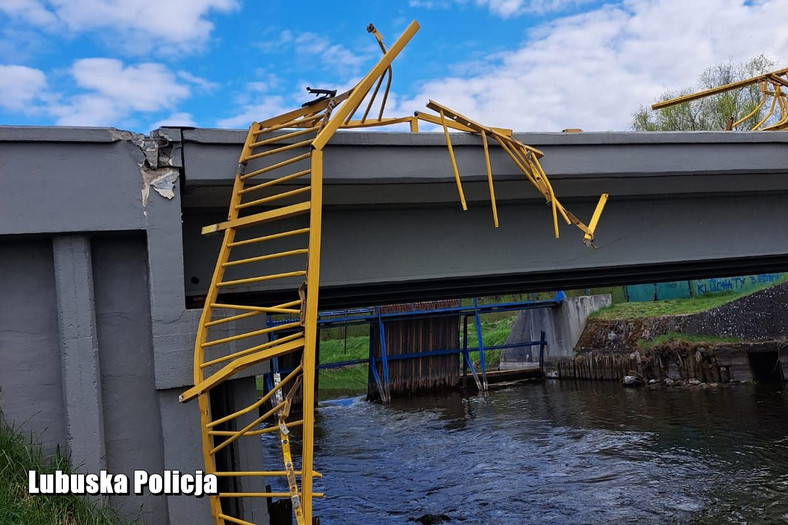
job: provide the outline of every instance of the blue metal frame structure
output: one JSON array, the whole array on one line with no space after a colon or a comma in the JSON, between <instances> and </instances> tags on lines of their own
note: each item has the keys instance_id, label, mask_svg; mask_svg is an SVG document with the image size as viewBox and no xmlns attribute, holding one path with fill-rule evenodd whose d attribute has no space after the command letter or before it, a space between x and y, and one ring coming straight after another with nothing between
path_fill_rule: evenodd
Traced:
<instances>
[{"instance_id":1,"label":"blue metal frame structure","mask_svg":"<svg viewBox=\"0 0 788 525\"><path fill-rule=\"evenodd\" d=\"M544 348L546 344L545 334L542 330L540 340L509 344L484 346L481 327L481 316L489 313L555 307L560 305L566 297L564 292L558 292L554 298L549 300L497 303L480 305L475 297L472 301L472 305L424 310L415 310L384 313L380 306L373 307L319 312L317 323L320 328L378 323L381 357L372 356L372 342L370 337L369 358L321 364L316 365L316 369L327 369L368 363L371 376L375 383L382 401L390 402L388 361L402 360L456 354L462 355L463 361L463 377L470 370L479 392L486 395L488 388L485 351L534 346L540 346L539 367L543 371ZM424 319L423 318L452 316L457 314L463 318L463 348L434 350L427 352L413 353L391 356L387 355L384 321L391 320ZM474 317L477 337L477 347L468 348L468 321L470 317ZM267 323L269 327L293 322L293 319L268 316ZM264 386L266 390L273 387L272 372L264 375ZM470 360L470 352L479 352L479 372ZM279 370L278 362L275 361L273 373L287 373L287 370ZM376 367L379 362L382 366L382 378Z\"/></svg>"}]
</instances>

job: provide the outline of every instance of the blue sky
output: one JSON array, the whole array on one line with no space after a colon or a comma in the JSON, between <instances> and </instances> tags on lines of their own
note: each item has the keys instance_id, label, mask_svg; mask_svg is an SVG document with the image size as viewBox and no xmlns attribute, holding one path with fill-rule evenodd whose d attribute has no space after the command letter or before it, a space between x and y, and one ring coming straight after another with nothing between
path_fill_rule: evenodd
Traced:
<instances>
[{"instance_id":1,"label":"blue sky","mask_svg":"<svg viewBox=\"0 0 788 525\"><path fill-rule=\"evenodd\" d=\"M762 53L776 61L776 67L788 67L788 0L629 0L614 2L587 0L422 0L347 2L312 2L215 0L0 0L0 124L111 126L145 133L163 124L246 128L249 123L298 106L308 99L304 87L349 88L379 56L379 50L365 26L372 21L391 44L413 18L423 27L395 63L393 92L386 115L412 114L432 98L487 124L527 131L559 131L570 126L590 130L628 129L632 112L667 90L691 86L706 66L731 60L740 62Z\"/></svg>"}]
</instances>

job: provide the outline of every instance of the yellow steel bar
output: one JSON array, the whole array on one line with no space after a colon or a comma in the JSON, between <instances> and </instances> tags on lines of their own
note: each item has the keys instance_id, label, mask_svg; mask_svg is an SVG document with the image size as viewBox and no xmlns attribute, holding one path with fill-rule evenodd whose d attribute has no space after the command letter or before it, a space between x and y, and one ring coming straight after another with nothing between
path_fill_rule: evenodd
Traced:
<instances>
[{"instance_id":1,"label":"yellow steel bar","mask_svg":"<svg viewBox=\"0 0 788 525\"><path fill-rule=\"evenodd\" d=\"M786 118L788 115L785 98L782 93L778 100L778 104L780 108L780 112L781 118L774 125L779 125L785 122Z\"/></svg>"},{"instance_id":2,"label":"yellow steel bar","mask_svg":"<svg viewBox=\"0 0 788 525\"><path fill-rule=\"evenodd\" d=\"M301 177L310 173L309 169L307 169L284 176L259 184L245 188L239 193L245 194L288 181Z\"/></svg>"},{"instance_id":3,"label":"yellow steel bar","mask_svg":"<svg viewBox=\"0 0 788 525\"><path fill-rule=\"evenodd\" d=\"M444 125L443 124L439 116L435 116L427 113L416 111L414 115L416 119L420 120L440 126ZM449 127L456 130L461 131L473 133L475 131L467 126L465 126L460 124L453 121L446 121L445 124Z\"/></svg>"},{"instance_id":4,"label":"yellow steel bar","mask_svg":"<svg viewBox=\"0 0 788 525\"><path fill-rule=\"evenodd\" d=\"M179 398L181 402L186 402L196 397L201 394L206 393L218 384L241 371L259 362L297 350L304 346L304 339L298 339L277 346L271 349L240 358L227 365L207 378L202 380L193 387L184 392ZM207 420L203 424L204 428L211 420ZM202 371L198 363L197 368Z\"/></svg>"},{"instance_id":5,"label":"yellow steel bar","mask_svg":"<svg viewBox=\"0 0 788 525\"><path fill-rule=\"evenodd\" d=\"M594 239L595 230L605 205L608 199L608 193L603 193L600 198L589 223L588 228L589 231L584 235L584 240L591 243Z\"/></svg>"},{"instance_id":6,"label":"yellow steel bar","mask_svg":"<svg viewBox=\"0 0 788 525\"><path fill-rule=\"evenodd\" d=\"M293 306L300 303L300 300L297 300L270 307L253 306L219 303L211 303L212 308L221 309L246 310L262 313L291 313L299 310L293 310L288 307Z\"/></svg>"},{"instance_id":7,"label":"yellow steel bar","mask_svg":"<svg viewBox=\"0 0 788 525\"><path fill-rule=\"evenodd\" d=\"M503 128L493 128L480 124L457 112L430 99L426 107L439 113L443 112L445 116L468 128L477 133L479 133L483 130L490 132L495 132L508 137L512 136L512 130Z\"/></svg>"},{"instance_id":8,"label":"yellow steel bar","mask_svg":"<svg viewBox=\"0 0 788 525\"><path fill-rule=\"evenodd\" d=\"M309 227L273 234L234 242L229 245L231 247L246 245L292 236L307 233L309 232Z\"/></svg>"},{"instance_id":9,"label":"yellow steel bar","mask_svg":"<svg viewBox=\"0 0 788 525\"><path fill-rule=\"evenodd\" d=\"M276 405L267 412L255 419L240 430L236 431L233 431L233 434L209 451L213 455L220 451L234 442L245 434L249 430L261 423L284 407L285 401ZM208 431L208 435L213 435L213 431Z\"/></svg>"},{"instance_id":10,"label":"yellow steel bar","mask_svg":"<svg viewBox=\"0 0 788 525\"><path fill-rule=\"evenodd\" d=\"M302 276L306 275L306 271L291 271L293 272L288 272L241 279L221 282L216 285L219 287L234 286L258 282Z\"/></svg>"},{"instance_id":11,"label":"yellow steel bar","mask_svg":"<svg viewBox=\"0 0 788 525\"><path fill-rule=\"evenodd\" d=\"M299 322L294 322L256 330L254 331L236 335L202 343L201 347L205 348L239 340L242 339L262 335L281 330L300 326Z\"/></svg>"},{"instance_id":12,"label":"yellow steel bar","mask_svg":"<svg viewBox=\"0 0 788 525\"><path fill-rule=\"evenodd\" d=\"M504 137L497 136L496 134L492 134L493 139L499 144L504 151L532 184L536 189L542 193L546 200L549 200L549 192L534 178L534 174L524 165L523 165L521 160L508 146Z\"/></svg>"},{"instance_id":13,"label":"yellow steel bar","mask_svg":"<svg viewBox=\"0 0 788 525\"><path fill-rule=\"evenodd\" d=\"M238 228L250 226L264 222L287 218L308 212L310 208L310 202L306 202L290 205L268 211L258 213L240 218L231 219L224 222L207 226L202 228L202 234L204 235L213 233L231 228Z\"/></svg>"},{"instance_id":14,"label":"yellow steel bar","mask_svg":"<svg viewBox=\"0 0 788 525\"><path fill-rule=\"evenodd\" d=\"M268 127L266 127L255 132L254 134L257 138L262 135L271 133L278 130L288 128L300 128L306 125L308 127L313 127L316 122L323 118L322 110L305 116Z\"/></svg>"},{"instance_id":15,"label":"yellow steel bar","mask_svg":"<svg viewBox=\"0 0 788 525\"><path fill-rule=\"evenodd\" d=\"M255 493L251 492L247 493L240 492L236 493L229 492L227 493L219 493L218 498L232 498L255 497L263 497L267 498L272 497L291 498L291 494L287 492L263 492ZM322 498L324 497L324 493L312 493L310 497ZM303 517L299 523L300 524L304 524Z\"/></svg>"},{"instance_id":16,"label":"yellow steel bar","mask_svg":"<svg viewBox=\"0 0 788 525\"><path fill-rule=\"evenodd\" d=\"M377 78L383 73L419 29L418 23L414 20L380 60L354 88L344 104L334 111L332 117L318 134L313 143L314 150L322 150L339 127L348 117L349 112L360 103Z\"/></svg>"},{"instance_id":17,"label":"yellow steel bar","mask_svg":"<svg viewBox=\"0 0 788 525\"><path fill-rule=\"evenodd\" d=\"M206 323L211 319L213 312L211 304L215 303L218 295L217 283L223 278L224 272L222 264L228 260L230 253L229 245L234 239L236 229L228 228L225 233L209 287L197 332L194 349L193 378L195 385L200 384L204 379L203 370L200 366L204 359L204 349L202 345L207 339L207 330ZM198 405L202 428L211 421L209 396L201 392L195 392L187 398L180 396L179 400L183 402L198 396ZM233 207L240 199L238 192L243 186L241 176L246 166L240 159L233 185L233 191L228 216L228 221L234 220L237 216L237 211ZM212 447L210 435L201 430L203 457L206 475L215 472L216 466L213 456L208 451ZM212 515L215 521L221 525L223 522L221 516L221 503L217 496L211 495L209 499ZM240 155L241 158L250 151L249 145L253 139L253 133L259 129L259 124L254 123L250 127Z\"/></svg>"},{"instance_id":18,"label":"yellow steel bar","mask_svg":"<svg viewBox=\"0 0 788 525\"><path fill-rule=\"evenodd\" d=\"M254 154L251 154L244 158L246 162L288 151L295 149L306 147L310 146L312 142L312 138L307 140L290 144L277 148Z\"/></svg>"},{"instance_id":19,"label":"yellow steel bar","mask_svg":"<svg viewBox=\"0 0 788 525\"><path fill-rule=\"evenodd\" d=\"M735 128L744 122L748 119L757 114L766 102L767 96L764 89L762 89L762 93L760 101L752 111L743 117L732 124L732 128Z\"/></svg>"},{"instance_id":20,"label":"yellow steel bar","mask_svg":"<svg viewBox=\"0 0 788 525\"><path fill-rule=\"evenodd\" d=\"M302 368L300 364L299 365L266 394L250 405L233 413L211 422L206 428L209 429L241 416L258 408L270 399L274 394L291 380L291 379L299 374Z\"/></svg>"},{"instance_id":21,"label":"yellow steel bar","mask_svg":"<svg viewBox=\"0 0 788 525\"><path fill-rule=\"evenodd\" d=\"M781 107L781 117L778 121L771 125L763 128L764 131L779 130L786 126L786 123L788 123L788 106L781 96L780 101Z\"/></svg>"},{"instance_id":22,"label":"yellow steel bar","mask_svg":"<svg viewBox=\"0 0 788 525\"><path fill-rule=\"evenodd\" d=\"M440 117L417 111L414 114L416 119L431 123L437 125L441 125ZM478 133L478 131L468 126L459 123L453 120L447 121L447 126L453 129L473 133ZM490 127L484 129L489 132L492 131L502 136L510 137L513 133L511 129ZM544 154L539 152L540 156ZM535 149L534 149L536 151L540 151Z\"/></svg>"},{"instance_id":23,"label":"yellow steel bar","mask_svg":"<svg viewBox=\"0 0 788 525\"><path fill-rule=\"evenodd\" d=\"M253 177L263 174L299 161L307 159L310 155L308 151L307 153L282 161L248 173L241 176L241 180L246 180Z\"/></svg>"},{"instance_id":24,"label":"yellow steel bar","mask_svg":"<svg viewBox=\"0 0 788 525\"><path fill-rule=\"evenodd\" d=\"M454 176L461 204L463 210L467 210L467 206L461 182L451 141L443 112L441 112L440 116L443 127L446 142L450 158Z\"/></svg>"},{"instance_id":25,"label":"yellow steel bar","mask_svg":"<svg viewBox=\"0 0 788 525\"><path fill-rule=\"evenodd\" d=\"M266 145L279 142L287 139L299 136L313 132L319 129L319 126L312 126L312 127L301 129L291 132L266 139L252 143L250 146L252 149Z\"/></svg>"},{"instance_id":26,"label":"yellow steel bar","mask_svg":"<svg viewBox=\"0 0 788 525\"><path fill-rule=\"evenodd\" d=\"M537 169L549 190L552 199L555 205L554 208L558 210L568 225L571 222L564 209L562 205L558 202L553 189L552 185L543 169L537 159L533 159L532 163ZM556 224L557 222L557 216L556 218ZM557 230L557 224L556 227Z\"/></svg>"},{"instance_id":27,"label":"yellow steel bar","mask_svg":"<svg viewBox=\"0 0 788 525\"><path fill-rule=\"evenodd\" d=\"M356 113L358 109L363 102L363 101L366 96L367 92L365 92L363 96L358 98L357 102L356 102L354 107L349 111L341 127L345 127L346 124L352 120L352 118Z\"/></svg>"},{"instance_id":28,"label":"yellow steel bar","mask_svg":"<svg viewBox=\"0 0 788 525\"><path fill-rule=\"evenodd\" d=\"M263 314L265 312L256 311L235 315L217 319L209 322L204 325L207 327L209 327L236 321L247 318L252 317Z\"/></svg>"},{"instance_id":29,"label":"yellow steel bar","mask_svg":"<svg viewBox=\"0 0 788 525\"><path fill-rule=\"evenodd\" d=\"M780 84L784 87L788 87L788 80L782 78L778 75L774 74L769 74L768 77L769 81L773 83Z\"/></svg>"},{"instance_id":30,"label":"yellow steel bar","mask_svg":"<svg viewBox=\"0 0 788 525\"><path fill-rule=\"evenodd\" d=\"M227 515L223 514L219 514L219 518L220 518L228 522L233 523L239 525L255 525L255 524L244 520Z\"/></svg>"},{"instance_id":31,"label":"yellow steel bar","mask_svg":"<svg viewBox=\"0 0 788 525\"><path fill-rule=\"evenodd\" d=\"M495 229L499 227L499 225L494 187L492 175L490 158L489 154L487 136L485 131L481 132L484 153L490 197L494 224Z\"/></svg>"},{"instance_id":32,"label":"yellow steel bar","mask_svg":"<svg viewBox=\"0 0 788 525\"><path fill-rule=\"evenodd\" d=\"M302 477L302 505L304 518L307 524L312 524L312 484L314 433L314 398L316 357L318 304L319 293L322 219L323 153L319 148L313 151L312 162L312 176L311 183L313 190L311 194L313 206L310 217L310 234L309 239L310 255L308 261L306 283L306 308L304 320L305 338L303 358L302 410L303 427L302 448L302 470L308 474ZM340 114L334 118L343 119Z\"/></svg>"},{"instance_id":33,"label":"yellow steel bar","mask_svg":"<svg viewBox=\"0 0 788 525\"><path fill-rule=\"evenodd\" d=\"M235 472L217 472L213 473L218 477L251 477L255 476L264 477L278 477L286 475L286 471L239 471ZM316 471L313 471L313 477L322 478L322 474ZM295 473L297 476L301 476L302 470L296 470Z\"/></svg>"},{"instance_id":34,"label":"yellow steel bar","mask_svg":"<svg viewBox=\"0 0 788 525\"><path fill-rule=\"evenodd\" d=\"M378 120L382 119L386 104L393 78L393 71L391 67L388 68L387 82L380 108L379 113Z\"/></svg>"},{"instance_id":35,"label":"yellow steel bar","mask_svg":"<svg viewBox=\"0 0 788 525\"><path fill-rule=\"evenodd\" d=\"M414 117L411 117L410 124L410 131L411 133L415 133L419 132L419 129L418 118Z\"/></svg>"},{"instance_id":36,"label":"yellow steel bar","mask_svg":"<svg viewBox=\"0 0 788 525\"><path fill-rule=\"evenodd\" d=\"M205 368L230 360L245 356L283 343L303 336L303 332L297 332L283 337L272 340L253 347L236 352L216 358L210 361L204 362L201 366Z\"/></svg>"},{"instance_id":37,"label":"yellow steel bar","mask_svg":"<svg viewBox=\"0 0 788 525\"><path fill-rule=\"evenodd\" d=\"M774 111L775 106L779 93L779 87L775 87L775 94L772 99L772 102L769 109L766 114L752 129L753 131L759 128L770 118Z\"/></svg>"},{"instance_id":38,"label":"yellow steel bar","mask_svg":"<svg viewBox=\"0 0 788 525\"><path fill-rule=\"evenodd\" d=\"M342 125L342 129L363 128L385 126L400 123L412 123L417 119L414 117L407 116L409 117L392 117L364 122L357 120L351 120Z\"/></svg>"},{"instance_id":39,"label":"yellow steel bar","mask_svg":"<svg viewBox=\"0 0 788 525\"><path fill-rule=\"evenodd\" d=\"M382 120L384 111L393 77L393 72L390 65L387 70L387 83L379 112L378 121ZM384 55L386 54L387 50L383 42L382 36L376 29L373 24L369 24L368 29L367 27L368 32L372 33L379 45Z\"/></svg>"},{"instance_id":40,"label":"yellow steel bar","mask_svg":"<svg viewBox=\"0 0 788 525\"><path fill-rule=\"evenodd\" d=\"M302 187L255 200L240 204L237 206L238 210L256 206L297 195L308 192L310 189L309 185Z\"/></svg>"},{"instance_id":41,"label":"yellow steel bar","mask_svg":"<svg viewBox=\"0 0 788 525\"><path fill-rule=\"evenodd\" d=\"M270 433L277 432L280 430L278 426L274 426L268 428L246 432L246 436L255 436ZM285 425L288 429L303 425L303 420L300 420L289 423ZM213 434L218 436L231 435L231 431L214 431Z\"/></svg>"},{"instance_id":42,"label":"yellow steel bar","mask_svg":"<svg viewBox=\"0 0 788 525\"><path fill-rule=\"evenodd\" d=\"M385 73L378 78L378 79L369 102L365 110L361 119L362 123L366 122L367 117L371 109L380 87L382 84Z\"/></svg>"},{"instance_id":43,"label":"yellow steel bar","mask_svg":"<svg viewBox=\"0 0 788 525\"><path fill-rule=\"evenodd\" d=\"M299 384L297 379L297 381L290 390L285 400L285 407L280 411L278 420L279 426L279 436L281 444L284 466L287 473L286 477L295 516L297 523L306 525L312 521L310 516L308 523L304 514L304 501L308 499L311 507L311 502L313 495L311 489L307 492L304 492L303 485L304 478L312 480L312 469L308 470L302 466L302 490L299 498L299 488L295 473L295 469L291 453L289 431L283 427L289 414L293 397Z\"/></svg>"},{"instance_id":44,"label":"yellow steel bar","mask_svg":"<svg viewBox=\"0 0 788 525\"><path fill-rule=\"evenodd\" d=\"M677 104L691 101L708 96L743 87L756 83L760 81L770 79L771 74L779 76L788 72L788 68L786 68L750 78L721 86L682 96L653 104L651 107L654 110L665 108Z\"/></svg>"},{"instance_id":45,"label":"yellow steel bar","mask_svg":"<svg viewBox=\"0 0 788 525\"><path fill-rule=\"evenodd\" d=\"M535 155L529 155L528 150L524 151L518 148L519 143L515 142L514 140L503 138L502 147L507 153L511 153L511 157L515 163L526 175L530 175L529 179L544 196L548 202L550 193L546 180L546 176L542 176L542 172L536 166L538 160Z\"/></svg>"},{"instance_id":46,"label":"yellow steel bar","mask_svg":"<svg viewBox=\"0 0 788 525\"><path fill-rule=\"evenodd\" d=\"M224 267L234 266L258 262L273 259L304 254L308 253L308 249L296 249L287 251L242 259L231 261L224 263ZM289 311L284 312L277 312L280 313L293 313Z\"/></svg>"},{"instance_id":47,"label":"yellow steel bar","mask_svg":"<svg viewBox=\"0 0 788 525\"><path fill-rule=\"evenodd\" d=\"M300 118L314 115L325 110L329 105L330 100L334 100L334 103L338 103L346 99L350 95L351 91L346 92L338 95L332 99L322 100L313 104L285 113L257 123L258 129L255 133L256 135L273 130L275 126L285 123L291 123Z\"/></svg>"}]
</instances>

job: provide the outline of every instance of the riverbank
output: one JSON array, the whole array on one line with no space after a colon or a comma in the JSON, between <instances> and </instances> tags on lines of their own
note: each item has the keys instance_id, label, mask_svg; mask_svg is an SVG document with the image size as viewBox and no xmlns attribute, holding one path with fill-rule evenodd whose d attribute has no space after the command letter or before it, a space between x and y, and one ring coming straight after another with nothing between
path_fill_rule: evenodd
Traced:
<instances>
[{"instance_id":1,"label":"riverbank","mask_svg":"<svg viewBox=\"0 0 788 525\"><path fill-rule=\"evenodd\" d=\"M567 378L621 380L628 375L637 377L646 382L653 380L716 382L741 381L780 381L788 378L788 310L781 305L788 304L788 283L784 283L744 294L684 300L618 305L599 312L589 319L577 345L575 358L557 363L559 376ZM634 312L664 313L656 316L632 317ZM680 313L664 314L667 310Z\"/></svg>"},{"instance_id":2,"label":"riverbank","mask_svg":"<svg viewBox=\"0 0 788 525\"><path fill-rule=\"evenodd\" d=\"M37 442L34 436L10 427L6 424L0 411L0 523L20 525L122 525L130 523L119 518L114 510L97 502L90 501L86 497L67 494L54 494L42 496L29 496L28 491L28 471L32 470L41 474L52 473L58 470L68 473L72 472L72 468L67 458L57 450L52 454L47 454Z\"/></svg>"}]
</instances>

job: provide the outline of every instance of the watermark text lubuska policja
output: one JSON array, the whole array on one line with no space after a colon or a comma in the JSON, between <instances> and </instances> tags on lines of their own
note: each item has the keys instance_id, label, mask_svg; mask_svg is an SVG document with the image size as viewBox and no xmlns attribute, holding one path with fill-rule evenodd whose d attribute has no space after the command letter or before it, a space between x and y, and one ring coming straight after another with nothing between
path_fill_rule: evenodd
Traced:
<instances>
[{"instance_id":1,"label":"watermark text lubuska policja","mask_svg":"<svg viewBox=\"0 0 788 525\"><path fill-rule=\"evenodd\" d=\"M115 474L102 470L97 473L65 473L59 470L52 473L40 474L32 470L28 472L28 491L30 495L41 494L121 495L150 493L156 495L191 495L199 497L218 493L217 477L213 474L205 474L198 469L194 474L180 472L176 470L165 470L161 473L152 473L142 470L135 470L131 476L120 473Z\"/></svg>"}]
</instances>

